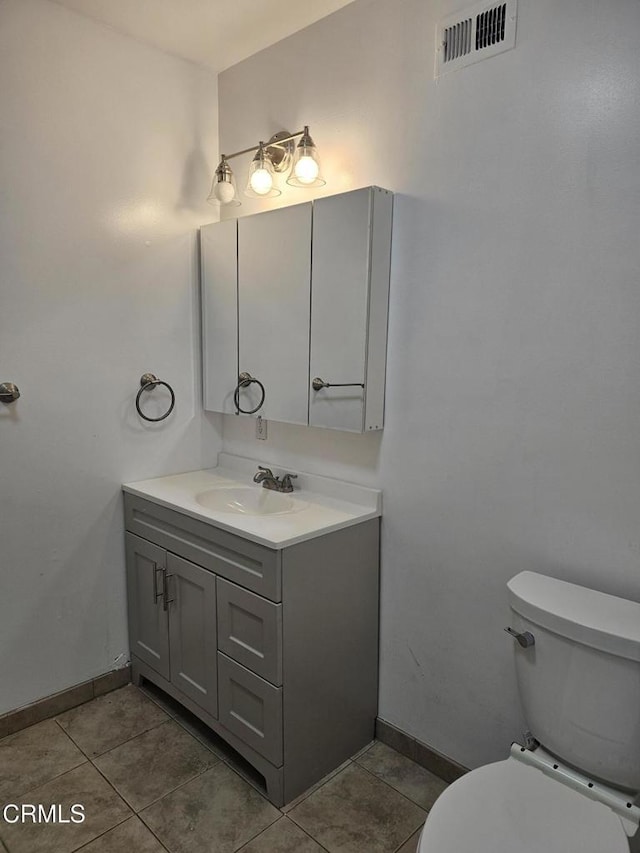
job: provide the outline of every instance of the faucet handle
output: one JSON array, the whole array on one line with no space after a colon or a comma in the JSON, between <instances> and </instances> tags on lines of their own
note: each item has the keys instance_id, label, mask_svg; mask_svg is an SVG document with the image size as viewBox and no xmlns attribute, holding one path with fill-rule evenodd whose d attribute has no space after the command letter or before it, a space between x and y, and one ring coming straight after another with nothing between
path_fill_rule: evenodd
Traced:
<instances>
[{"instance_id":1,"label":"faucet handle","mask_svg":"<svg viewBox=\"0 0 640 853\"><path fill-rule=\"evenodd\" d=\"M271 469L260 465L258 467L258 471L253 478L253 482L259 483L268 478L275 479Z\"/></svg>"},{"instance_id":2,"label":"faucet handle","mask_svg":"<svg viewBox=\"0 0 640 853\"><path fill-rule=\"evenodd\" d=\"M287 473L282 476L281 481L281 486L283 491L293 491L292 479L296 479L299 475Z\"/></svg>"}]
</instances>

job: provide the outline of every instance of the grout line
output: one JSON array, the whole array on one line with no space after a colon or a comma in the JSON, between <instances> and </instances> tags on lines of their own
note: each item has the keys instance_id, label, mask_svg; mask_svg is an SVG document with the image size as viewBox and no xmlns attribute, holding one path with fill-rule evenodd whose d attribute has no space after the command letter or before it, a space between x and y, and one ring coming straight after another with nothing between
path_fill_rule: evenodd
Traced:
<instances>
[{"instance_id":1,"label":"grout line","mask_svg":"<svg viewBox=\"0 0 640 853\"><path fill-rule=\"evenodd\" d=\"M32 792L56 780L61 778L69 773L74 771L88 763L90 763L83 755L84 761L74 767L68 769L50 778L43 781L19 794L11 794L18 799L25 797Z\"/></svg>"},{"instance_id":2,"label":"grout line","mask_svg":"<svg viewBox=\"0 0 640 853\"><path fill-rule=\"evenodd\" d=\"M132 814L127 816L130 817L135 813L135 811L126 800L120 793L106 776L100 770L91 760L91 765L102 778L106 781L110 788L114 791L117 797L131 810ZM125 821L120 821L121 823Z\"/></svg>"},{"instance_id":3,"label":"grout line","mask_svg":"<svg viewBox=\"0 0 640 853\"><path fill-rule=\"evenodd\" d=\"M149 825L140 814L136 815L143 825L153 836L167 853L172 853L169 849L164 843L158 836L154 830Z\"/></svg>"},{"instance_id":4,"label":"grout line","mask_svg":"<svg viewBox=\"0 0 640 853\"><path fill-rule=\"evenodd\" d=\"M173 718L168 715L168 719L162 720L139 731L117 744L101 752L94 755L89 755L68 731L67 732L56 717L55 722L59 725L62 730L72 741L88 760L92 762L96 758L100 757L125 744L145 733L165 724Z\"/></svg>"},{"instance_id":5,"label":"grout line","mask_svg":"<svg viewBox=\"0 0 640 853\"><path fill-rule=\"evenodd\" d=\"M395 849L394 853L399 853L399 852L404 845L412 838L414 834L420 831L420 826L419 828L415 830Z\"/></svg>"},{"instance_id":6,"label":"grout line","mask_svg":"<svg viewBox=\"0 0 640 853\"><path fill-rule=\"evenodd\" d=\"M170 795L185 785L186 785L203 775L213 767L210 766L197 773L193 776L170 789L160 796L150 802L143 805L138 809L126 800L123 794L119 794L131 808L138 817L141 811L154 805Z\"/></svg>"},{"instance_id":7,"label":"grout line","mask_svg":"<svg viewBox=\"0 0 640 853\"><path fill-rule=\"evenodd\" d=\"M339 767L332 771L308 789L292 801L293 805L289 803L285 804L287 811L282 813L288 816L292 811L308 798L324 787L327 783L344 770L345 770L353 763L352 759L349 759L342 763Z\"/></svg>"},{"instance_id":8,"label":"grout line","mask_svg":"<svg viewBox=\"0 0 640 853\"><path fill-rule=\"evenodd\" d=\"M279 815L278 817L241 845L241 847L235 849L232 853L239 853L260 836L264 832L270 828L282 818L282 815Z\"/></svg>"},{"instance_id":9,"label":"grout line","mask_svg":"<svg viewBox=\"0 0 640 853\"><path fill-rule=\"evenodd\" d=\"M430 810L425 808L388 782L383 778L372 771L359 764L357 766L373 778L381 782L408 801L411 804L420 808L427 816Z\"/></svg>"},{"instance_id":10,"label":"grout line","mask_svg":"<svg viewBox=\"0 0 640 853\"><path fill-rule=\"evenodd\" d=\"M313 836L304 828L291 819L288 815L284 815L284 818L289 820L293 825L299 829L309 838L320 847L321 850L325 853L329 853L329 851Z\"/></svg>"},{"instance_id":11,"label":"grout line","mask_svg":"<svg viewBox=\"0 0 640 853\"><path fill-rule=\"evenodd\" d=\"M85 849L91 844L98 839L102 837L112 830L120 826L128 820L129 820L134 816L129 814L126 818L113 825L113 826L103 832L100 833L78 848L74 848L70 853L79 853L84 849Z\"/></svg>"}]
</instances>

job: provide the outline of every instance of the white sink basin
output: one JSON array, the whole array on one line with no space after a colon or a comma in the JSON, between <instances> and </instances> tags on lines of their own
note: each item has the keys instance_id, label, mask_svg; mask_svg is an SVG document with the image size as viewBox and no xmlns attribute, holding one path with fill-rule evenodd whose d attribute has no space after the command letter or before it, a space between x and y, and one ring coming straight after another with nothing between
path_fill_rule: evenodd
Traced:
<instances>
[{"instance_id":1,"label":"white sink basin","mask_svg":"<svg viewBox=\"0 0 640 853\"><path fill-rule=\"evenodd\" d=\"M231 487L229 488L215 488L200 493L195 496L196 501L202 506L215 512L235 513L254 516L273 515L279 515L298 512L307 506L302 502L295 500L284 494L262 488L242 487Z\"/></svg>"}]
</instances>

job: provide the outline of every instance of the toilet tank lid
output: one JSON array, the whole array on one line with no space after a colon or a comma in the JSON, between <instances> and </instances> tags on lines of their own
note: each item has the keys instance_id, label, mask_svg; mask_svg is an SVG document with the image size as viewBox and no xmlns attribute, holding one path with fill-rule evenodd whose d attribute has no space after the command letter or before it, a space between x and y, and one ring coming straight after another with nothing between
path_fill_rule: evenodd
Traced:
<instances>
[{"instance_id":1,"label":"toilet tank lid","mask_svg":"<svg viewBox=\"0 0 640 853\"><path fill-rule=\"evenodd\" d=\"M640 604L526 570L512 578L508 583L510 605L514 611L529 620L564 637L613 655L640 662Z\"/></svg>"}]
</instances>

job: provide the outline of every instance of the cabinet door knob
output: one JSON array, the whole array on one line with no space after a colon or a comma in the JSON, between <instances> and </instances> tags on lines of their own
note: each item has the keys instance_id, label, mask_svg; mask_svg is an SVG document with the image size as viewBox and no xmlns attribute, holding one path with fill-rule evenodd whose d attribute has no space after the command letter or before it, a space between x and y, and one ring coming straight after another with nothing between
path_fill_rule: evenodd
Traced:
<instances>
[{"instance_id":1,"label":"cabinet door knob","mask_svg":"<svg viewBox=\"0 0 640 853\"><path fill-rule=\"evenodd\" d=\"M17 386L11 382L0 383L0 402L7 404L9 404L17 400L20 396L20 392Z\"/></svg>"}]
</instances>

